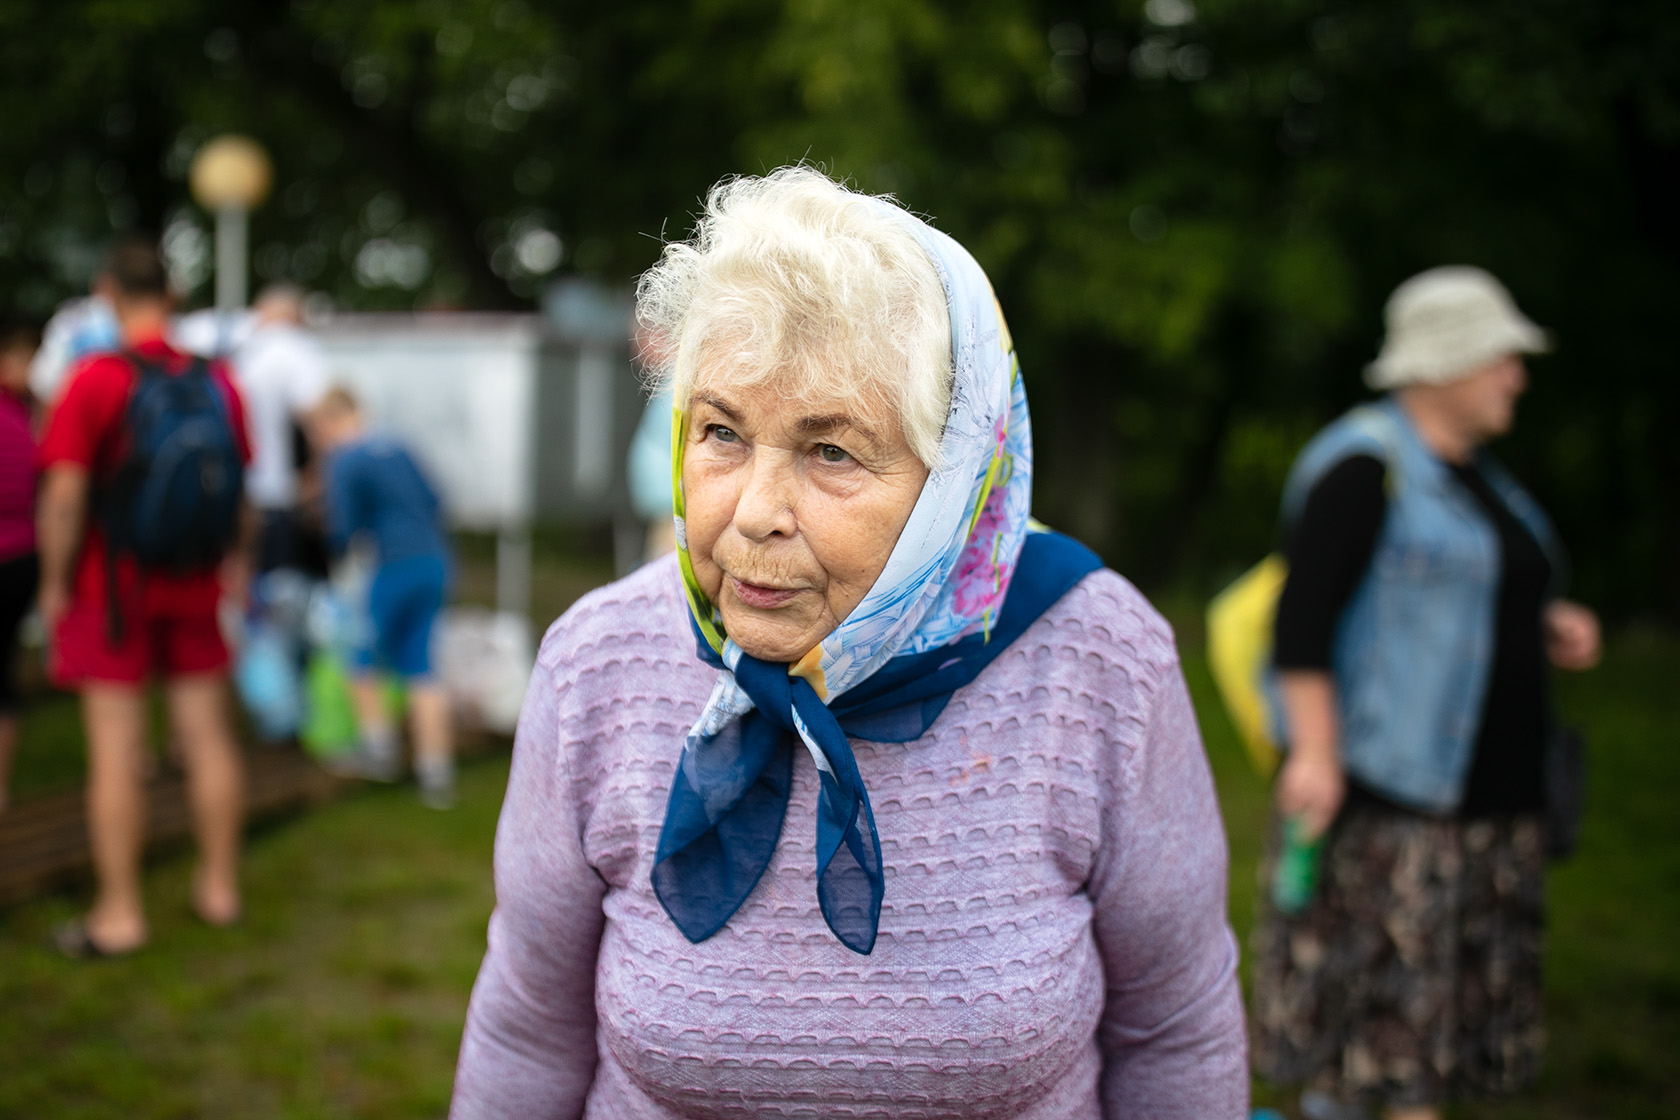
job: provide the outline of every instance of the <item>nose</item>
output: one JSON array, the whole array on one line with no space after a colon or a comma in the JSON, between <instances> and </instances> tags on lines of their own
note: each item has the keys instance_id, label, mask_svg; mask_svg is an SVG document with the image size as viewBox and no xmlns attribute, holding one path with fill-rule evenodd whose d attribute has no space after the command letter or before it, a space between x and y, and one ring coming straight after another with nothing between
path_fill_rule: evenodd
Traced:
<instances>
[{"instance_id":1,"label":"nose","mask_svg":"<svg viewBox=\"0 0 1680 1120\"><path fill-rule=\"evenodd\" d=\"M774 448L758 448L745 468L732 525L742 536L754 541L763 541L775 536L791 537L798 530L794 504L797 481L790 456Z\"/></svg>"}]
</instances>

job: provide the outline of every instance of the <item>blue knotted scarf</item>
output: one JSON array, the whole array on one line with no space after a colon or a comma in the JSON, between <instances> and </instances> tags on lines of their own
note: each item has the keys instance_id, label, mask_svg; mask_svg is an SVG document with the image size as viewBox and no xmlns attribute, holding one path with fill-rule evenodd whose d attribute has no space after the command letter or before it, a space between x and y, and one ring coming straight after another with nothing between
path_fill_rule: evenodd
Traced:
<instances>
[{"instance_id":1,"label":"blue knotted scarf","mask_svg":"<svg viewBox=\"0 0 1680 1120\"><path fill-rule=\"evenodd\" d=\"M907 742L927 732L957 689L970 683L1075 584L1103 564L1090 549L1061 533L1029 534L997 622L989 635L975 634L942 648L895 658L866 681L825 706L806 679L789 675L787 664L766 662L742 653L732 672L756 708L733 722L727 732L739 740L717 744L728 772L679 770L674 781L652 875L654 889L666 911L689 940L699 942L718 932L748 897L771 860L785 817L799 737L792 715L794 711L824 751L832 769L821 770L817 817L817 895L824 918L841 942L858 953L869 954L875 941L884 889L879 843L870 806L847 736L874 742ZM699 656L720 669L725 665L695 627ZM716 804L724 790L727 807Z\"/></svg>"}]
</instances>

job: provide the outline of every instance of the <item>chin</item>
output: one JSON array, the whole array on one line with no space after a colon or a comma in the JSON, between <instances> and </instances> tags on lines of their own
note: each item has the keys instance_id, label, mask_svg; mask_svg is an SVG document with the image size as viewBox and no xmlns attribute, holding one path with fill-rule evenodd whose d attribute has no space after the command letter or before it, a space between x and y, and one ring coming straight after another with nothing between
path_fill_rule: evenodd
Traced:
<instances>
[{"instance_id":1,"label":"chin","mask_svg":"<svg viewBox=\"0 0 1680 1120\"><path fill-rule=\"evenodd\" d=\"M724 631L744 652L758 659L771 662L794 661L808 651L809 645L803 645L803 630L755 615L744 608L730 609L727 605L721 609L721 619Z\"/></svg>"},{"instance_id":2,"label":"chin","mask_svg":"<svg viewBox=\"0 0 1680 1120\"><path fill-rule=\"evenodd\" d=\"M806 654L815 643L806 644L801 641L777 640L773 638L766 640L760 639L749 633L744 641L730 630L730 637L747 654L762 661L774 663L791 663L797 661Z\"/></svg>"}]
</instances>

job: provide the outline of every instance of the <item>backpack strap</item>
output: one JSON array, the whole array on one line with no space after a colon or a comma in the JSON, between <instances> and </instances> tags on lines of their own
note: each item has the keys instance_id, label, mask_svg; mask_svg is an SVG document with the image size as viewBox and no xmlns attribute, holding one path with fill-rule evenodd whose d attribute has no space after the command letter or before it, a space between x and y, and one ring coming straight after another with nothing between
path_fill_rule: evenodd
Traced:
<instances>
[{"instance_id":1,"label":"backpack strap","mask_svg":"<svg viewBox=\"0 0 1680 1120\"><path fill-rule=\"evenodd\" d=\"M126 632L120 601L119 550L116 534L117 523L116 510L118 499L112 487L107 487L96 503L103 513L105 557L106 622L108 636L113 645L121 644ZM123 411L125 427L135 399L147 379L169 375L159 364L145 357L134 348L122 350L121 355L134 369L135 381ZM119 475L126 469L126 463L118 463L117 470ZM140 571L139 576L143 583L144 573Z\"/></svg>"},{"instance_id":2,"label":"backpack strap","mask_svg":"<svg viewBox=\"0 0 1680 1120\"><path fill-rule=\"evenodd\" d=\"M121 644L125 635L125 628L119 601L118 554L108 531L104 539L105 551L106 619L107 635L112 645L117 646Z\"/></svg>"}]
</instances>

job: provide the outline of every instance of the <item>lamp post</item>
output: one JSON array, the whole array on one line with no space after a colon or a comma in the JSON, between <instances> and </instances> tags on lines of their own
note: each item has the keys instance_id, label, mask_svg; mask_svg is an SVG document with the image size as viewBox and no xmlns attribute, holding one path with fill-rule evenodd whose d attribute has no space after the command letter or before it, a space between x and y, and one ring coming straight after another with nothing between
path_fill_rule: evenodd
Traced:
<instances>
[{"instance_id":1,"label":"lamp post","mask_svg":"<svg viewBox=\"0 0 1680 1120\"><path fill-rule=\"evenodd\" d=\"M194 156L189 171L189 186L196 201L216 216L215 247L215 300L218 311L242 308L247 300L248 213L265 199L273 179L272 165L264 149L251 138L235 134L224 134L205 143Z\"/></svg>"}]
</instances>

